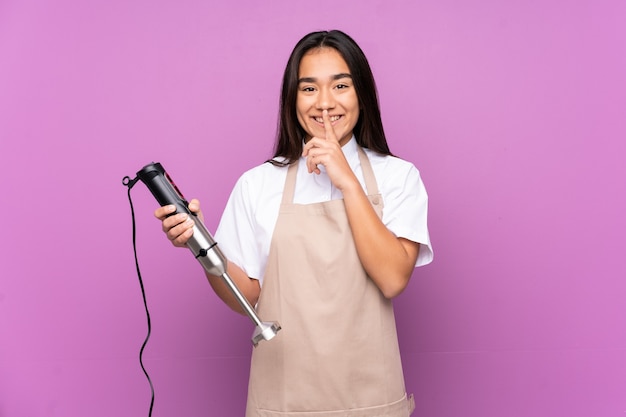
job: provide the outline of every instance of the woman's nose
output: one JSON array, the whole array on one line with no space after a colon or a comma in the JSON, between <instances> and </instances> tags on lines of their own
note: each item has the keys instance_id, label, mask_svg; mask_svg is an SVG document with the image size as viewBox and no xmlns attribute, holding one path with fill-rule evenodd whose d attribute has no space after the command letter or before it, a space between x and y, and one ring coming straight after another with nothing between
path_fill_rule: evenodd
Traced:
<instances>
[{"instance_id":1,"label":"woman's nose","mask_svg":"<svg viewBox=\"0 0 626 417\"><path fill-rule=\"evenodd\" d=\"M335 104L333 93L328 89L323 88L319 90L317 98L317 108L322 110L334 108Z\"/></svg>"}]
</instances>

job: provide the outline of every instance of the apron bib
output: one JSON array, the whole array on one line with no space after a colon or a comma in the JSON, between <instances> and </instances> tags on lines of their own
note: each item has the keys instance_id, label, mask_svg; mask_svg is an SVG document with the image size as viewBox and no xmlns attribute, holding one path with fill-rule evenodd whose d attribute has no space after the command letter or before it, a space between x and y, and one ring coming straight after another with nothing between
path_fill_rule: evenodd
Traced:
<instances>
[{"instance_id":1,"label":"apron bib","mask_svg":"<svg viewBox=\"0 0 626 417\"><path fill-rule=\"evenodd\" d=\"M413 409L413 399L406 396L392 303L385 298L364 270L358 257L342 199L303 205L293 203L298 163L289 166L279 214L271 243L265 277L257 308L260 316L269 317L281 324L282 330L274 339L255 348L252 355L246 417L408 417ZM359 156L369 198L378 216L382 216L383 204L369 160L359 146Z\"/></svg>"}]
</instances>

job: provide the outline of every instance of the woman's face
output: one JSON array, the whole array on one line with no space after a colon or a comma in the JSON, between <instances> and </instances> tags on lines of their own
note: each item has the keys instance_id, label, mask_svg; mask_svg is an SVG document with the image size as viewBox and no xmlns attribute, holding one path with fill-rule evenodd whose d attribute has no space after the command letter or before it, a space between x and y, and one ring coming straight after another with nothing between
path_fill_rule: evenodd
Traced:
<instances>
[{"instance_id":1,"label":"woman's face","mask_svg":"<svg viewBox=\"0 0 626 417\"><path fill-rule=\"evenodd\" d=\"M325 47L311 49L301 58L298 77L299 81L296 108L298 121L306 133L306 142L312 137L325 138L325 130L322 117L322 110L328 110L332 126L337 138L342 146L349 141L359 117L359 105L357 96L348 66L338 51L333 48Z\"/></svg>"}]
</instances>

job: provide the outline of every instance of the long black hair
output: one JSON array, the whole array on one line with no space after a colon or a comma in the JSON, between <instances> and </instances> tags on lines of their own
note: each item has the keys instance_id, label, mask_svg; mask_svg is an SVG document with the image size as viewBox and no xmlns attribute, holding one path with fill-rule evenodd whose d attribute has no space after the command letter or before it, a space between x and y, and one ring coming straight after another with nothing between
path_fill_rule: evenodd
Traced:
<instances>
[{"instance_id":1,"label":"long black hair","mask_svg":"<svg viewBox=\"0 0 626 417\"><path fill-rule=\"evenodd\" d=\"M296 110L296 103L298 91L298 80L300 63L304 55L313 48L331 47L338 51L345 61L350 71L360 107L359 117L353 132L357 142L361 147L370 149L384 155L392 155L387 144L380 113L377 91L373 75L365 54L354 40L346 34L338 30L312 32L303 37L296 45L289 58L283 77L279 108L279 119L273 159L267 162L277 165L287 165L298 160L302 153L302 141L305 136L305 132L298 121ZM275 158L284 158L284 162L278 162Z\"/></svg>"}]
</instances>

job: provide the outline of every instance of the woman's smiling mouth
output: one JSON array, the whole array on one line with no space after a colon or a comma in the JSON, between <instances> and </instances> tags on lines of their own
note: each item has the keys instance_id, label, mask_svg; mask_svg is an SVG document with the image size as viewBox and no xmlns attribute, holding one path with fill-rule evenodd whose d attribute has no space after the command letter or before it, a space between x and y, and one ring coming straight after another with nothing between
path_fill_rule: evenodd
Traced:
<instances>
[{"instance_id":1,"label":"woman's smiling mouth","mask_svg":"<svg viewBox=\"0 0 626 417\"><path fill-rule=\"evenodd\" d=\"M343 116L339 115L334 115L336 116L329 116L329 119L331 123L333 123L340 119ZM313 117L314 120L319 123L323 125L324 121L322 117Z\"/></svg>"}]
</instances>

